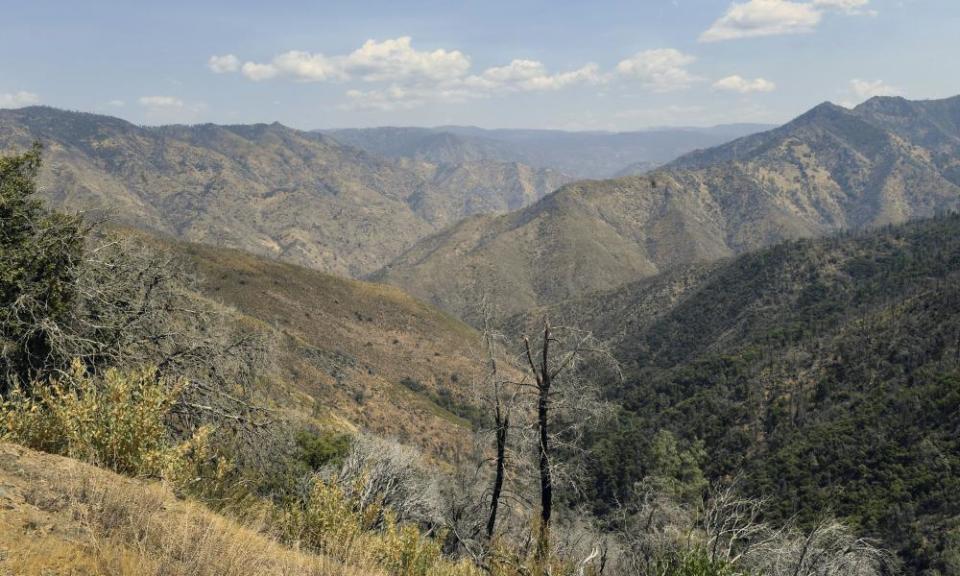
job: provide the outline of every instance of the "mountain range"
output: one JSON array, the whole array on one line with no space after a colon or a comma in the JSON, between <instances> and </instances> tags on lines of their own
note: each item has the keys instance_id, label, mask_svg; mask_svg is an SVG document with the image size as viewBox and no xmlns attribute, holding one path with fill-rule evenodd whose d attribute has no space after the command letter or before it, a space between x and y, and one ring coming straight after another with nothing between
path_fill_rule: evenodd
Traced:
<instances>
[{"instance_id":1,"label":"mountain range","mask_svg":"<svg viewBox=\"0 0 960 576\"><path fill-rule=\"evenodd\" d=\"M0 150L22 150L39 140L46 148L46 163L40 180L47 199L62 208L107 213L112 220L190 240L233 247L340 274L358 276L379 268L418 239L476 212L515 210L536 200L571 178L555 171L531 168L518 162L473 161L455 165L397 161L372 155L319 134L295 130L279 125L220 126L216 125L141 127L116 118L40 107L0 111Z\"/></svg>"},{"instance_id":2,"label":"mountain range","mask_svg":"<svg viewBox=\"0 0 960 576\"><path fill-rule=\"evenodd\" d=\"M784 240L819 236L845 230L857 230L929 216L960 207L960 185L956 153L960 135L960 97L937 101L911 102L903 99L877 97L851 110L825 102L780 128L744 137L711 149L691 153L644 175L609 180L572 182L527 208L503 215L477 215L422 240L371 277L394 285L467 319L475 308L470 294L491 293L507 315L620 285L685 264L706 262L762 248Z\"/></svg>"}]
</instances>

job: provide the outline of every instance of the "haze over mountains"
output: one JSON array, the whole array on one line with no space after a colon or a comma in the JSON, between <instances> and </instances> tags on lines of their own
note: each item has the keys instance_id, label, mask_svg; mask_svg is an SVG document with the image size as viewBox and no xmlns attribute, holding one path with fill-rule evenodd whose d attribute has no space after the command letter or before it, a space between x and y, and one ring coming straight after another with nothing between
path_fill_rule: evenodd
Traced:
<instances>
[{"instance_id":1,"label":"haze over mountains","mask_svg":"<svg viewBox=\"0 0 960 576\"><path fill-rule=\"evenodd\" d=\"M344 143L390 158L405 158L443 164L483 161L518 161L531 166L553 169L578 178L606 178L645 171L663 164L693 150L718 145L736 138L771 128L761 124L731 124L705 128L667 128L630 132L572 132L556 130L484 129L474 127L446 126L431 128L387 127L380 128L328 130L323 132Z\"/></svg>"},{"instance_id":2,"label":"haze over mountains","mask_svg":"<svg viewBox=\"0 0 960 576\"><path fill-rule=\"evenodd\" d=\"M875 98L852 110L825 103L777 129L745 137L705 151L694 152L646 175L569 184L532 206L511 214L470 218L420 242L374 276L467 318L475 307L468 294L484 292L495 295L506 315L615 286L683 264L709 261L767 246L781 241L906 221L957 208L960 203L956 148L959 140L960 98L915 103L899 98Z\"/></svg>"}]
</instances>

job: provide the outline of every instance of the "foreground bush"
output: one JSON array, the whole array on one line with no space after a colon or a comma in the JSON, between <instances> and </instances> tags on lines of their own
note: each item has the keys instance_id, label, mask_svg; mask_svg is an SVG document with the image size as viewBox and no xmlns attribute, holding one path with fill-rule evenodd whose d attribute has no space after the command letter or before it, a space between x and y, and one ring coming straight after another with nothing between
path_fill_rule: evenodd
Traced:
<instances>
[{"instance_id":1,"label":"foreground bush","mask_svg":"<svg viewBox=\"0 0 960 576\"><path fill-rule=\"evenodd\" d=\"M16 387L0 406L2 416L0 432L4 438L32 448L81 460L131 476L161 477L170 474L177 468L181 455L168 434L165 420L183 385L160 380L152 368L123 371L109 369L100 379L90 376L79 362L75 362L69 375L51 382L32 386L32 394Z\"/></svg>"}]
</instances>

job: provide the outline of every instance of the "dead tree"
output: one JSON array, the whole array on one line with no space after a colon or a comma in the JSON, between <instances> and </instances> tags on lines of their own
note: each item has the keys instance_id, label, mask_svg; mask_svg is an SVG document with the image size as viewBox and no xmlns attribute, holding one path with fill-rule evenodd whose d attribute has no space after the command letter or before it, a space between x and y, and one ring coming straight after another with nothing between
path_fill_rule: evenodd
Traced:
<instances>
[{"instance_id":1,"label":"dead tree","mask_svg":"<svg viewBox=\"0 0 960 576\"><path fill-rule=\"evenodd\" d=\"M581 439L586 425L608 413L608 408L600 399L599 377L587 375L587 369L613 366L617 375L620 371L602 345L588 332L573 328L553 328L548 320L544 320L542 333L535 344L527 336L523 338L525 358L533 383L523 385L532 387L535 397L534 441L539 481L539 513L536 538L535 563L541 571L549 562L551 545L550 530L553 517L553 506L558 477L556 455L558 450L575 457L582 447ZM564 479L576 483L575 466L569 466L563 473ZM575 464L572 457L568 464Z\"/></svg>"},{"instance_id":2,"label":"dead tree","mask_svg":"<svg viewBox=\"0 0 960 576\"><path fill-rule=\"evenodd\" d=\"M494 418L495 450L495 469L491 492L491 497L486 527L486 535L488 542L494 536L498 512L504 484L506 472L507 446L510 423L511 410L513 402L506 397L505 383L499 372L497 358L498 349L496 344L497 338L490 325L489 314L484 310L483 318L484 322L484 346L489 367L489 378L491 383Z\"/></svg>"}]
</instances>

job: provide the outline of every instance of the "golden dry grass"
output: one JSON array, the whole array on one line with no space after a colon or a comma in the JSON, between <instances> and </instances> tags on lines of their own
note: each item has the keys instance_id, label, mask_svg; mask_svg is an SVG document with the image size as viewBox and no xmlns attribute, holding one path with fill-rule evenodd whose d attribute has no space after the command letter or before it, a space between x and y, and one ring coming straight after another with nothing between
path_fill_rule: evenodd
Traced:
<instances>
[{"instance_id":1,"label":"golden dry grass","mask_svg":"<svg viewBox=\"0 0 960 576\"><path fill-rule=\"evenodd\" d=\"M346 565L284 546L254 527L240 525L194 503L178 500L166 486L129 479L65 458L39 453L10 444L0 444L0 576L150 576L242 576L277 575L354 576L384 573L360 556L356 565Z\"/></svg>"}]
</instances>

